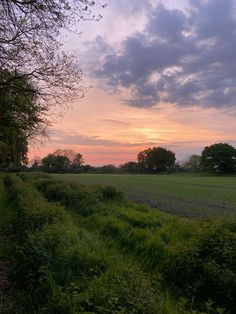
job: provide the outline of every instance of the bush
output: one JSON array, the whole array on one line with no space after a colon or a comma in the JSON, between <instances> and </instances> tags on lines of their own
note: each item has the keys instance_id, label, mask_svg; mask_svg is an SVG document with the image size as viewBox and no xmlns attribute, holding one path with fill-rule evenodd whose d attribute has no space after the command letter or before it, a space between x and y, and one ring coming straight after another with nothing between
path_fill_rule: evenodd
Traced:
<instances>
[{"instance_id":1,"label":"bush","mask_svg":"<svg viewBox=\"0 0 236 314\"><path fill-rule=\"evenodd\" d=\"M56 181L50 180L44 180L38 184L38 188L45 196L49 201L58 202L64 205L72 208L83 209L87 207L96 205L100 202L109 201L121 201L124 197L122 192L111 186L98 186L96 185L92 186L78 185L71 183L67 184L63 182Z\"/></svg>"},{"instance_id":2,"label":"bush","mask_svg":"<svg viewBox=\"0 0 236 314\"><path fill-rule=\"evenodd\" d=\"M75 184L66 184L62 182L59 182L51 180L46 180L41 182L38 186L39 189L50 202L59 202L66 206L80 208L97 204L99 200L99 194L95 192L91 191L91 188L84 186L78 186Z\"/></svg>"},{"instance_id":3,"label":"bush","mask_svg":"<svg viewBox=\"0 0 236 314\"><path fill-rule=\"evenodd\" d=\"M102 196L101 201L108 201L106 200L113 201L120 201L124 199L124 195L122 191L116 189L115 187L111 186L98 186L97 189L99 193L101 193Z\"/></svg>"},{"instance_id":4,"label":"bush","mask_svg":"<svg viewBox=\"0 0 236 314\"><path fill-rule=\"evenodd\" d=\"M164 266L164 271L165 277L172 286L173 284L179 288L180 293L183 293L198 304L199 308L203 310L208 301L212 300L215 308L222 306L227 310L233 313L236 306L236 245L236 234L230 231L226 226L213 222L206 225L197 237L193 238L187 246L179 247L177 251L173 253L169 260Z\"/></svg>"}]
</instances>

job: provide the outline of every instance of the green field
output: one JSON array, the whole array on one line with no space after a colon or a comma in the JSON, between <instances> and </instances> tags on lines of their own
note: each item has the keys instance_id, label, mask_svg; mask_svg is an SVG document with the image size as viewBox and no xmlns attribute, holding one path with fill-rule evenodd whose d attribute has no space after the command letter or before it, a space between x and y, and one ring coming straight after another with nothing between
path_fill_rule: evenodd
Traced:
<instances>
[{"instance_id":1,"label":"green field","mask_svg":"<svg viewBox=\"0 0 236 314\"><path fill-rule=\"evenodd\" d=\"M92 179L92 176L62 176L63 180L56 180L51 176L26 174L0 176L0 313L12 314L144 314L235 314L236 303L236 220L232 218L200 220L174 216L146 206L128 202L120 191L110 186L78 185L78 178ZM133 179L137 177L116 176L117 180ZM74 178L76 184L68 182L64 179ZM139 180L149 178L145 176L137 176ZM112 176L99 177L100 179L113 178Z\"/></svg>"},{"instance_id":2,"label":"green field","mask_svg":"<svg viewBox=\"0 0 236 314\"><path fill-rule=\"evenodd\" d=\"M203 217L221 214L222 215L227 215L232 213L236 213L236 177L199 176L187 175L106 175L92 174L84 175L58 174L53 176L58 179L69 182L74 182L82 184L99 184L112 185L122 190L129 199L136 202L150 205L150 206L172 214L189 217Z\"/></svg>"}]
</instances>

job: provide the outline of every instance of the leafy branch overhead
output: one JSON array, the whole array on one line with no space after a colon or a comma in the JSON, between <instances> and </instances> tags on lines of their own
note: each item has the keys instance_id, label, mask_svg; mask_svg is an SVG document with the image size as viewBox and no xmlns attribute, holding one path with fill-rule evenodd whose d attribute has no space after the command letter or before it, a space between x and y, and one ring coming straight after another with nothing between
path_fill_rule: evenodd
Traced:
<instances>
[{"instance_id":1,"label":"leafy branch overhead","mask_svg":"<svg viewBox=\"0 0 236 314\"><path fill-rule=\"evenodd\" d=\"M7 0L3 0L0 4L0 67L13 73L17 69L17 76L22 75L27 78L31 79L37 88L37 92L42 101L58 102L64 97L79 95L83 95L83 89L79 84L82 78L82 73L76 64L76 57L72 54L68 54L62 51L62 44L60 41L59 36L62 29L75 30L79 21L89 19L99 20L101 16L92 15L93 7L100 4L94 1L65 1L51 0L41 1L35 0L21 1L15 0L11 1Z\"/></svg>"},{"instance_id":2,"label":"leafy branch overhead","mask_svg":"<svg viewBox=\"0 0 236 314\"><path fill-rule=\"evenodd\" d=\"M67 107L71 99L75 97L82 98L86 90L82 83L83 74L78 65L78 60L74 54L63 51L63 45L60 39L62 31L78 31L77 26L79 21L86 20L99 20L102 16L93 14L95 7L106 7L97 1L77 0L68 1L64 0L1 0L0 5L0 99L1 108L7 108L8 113L12 120L8 125L9 131L13 131L12 125L18 125L19 119L17 113L24 118L24 128L19 127L17 134L21 134L22 138L18 137L18 142L23 140L25 149L23 155L26 156L28 142L40 135L45 135L47 126L52 119L52 108L55 113L55 106L59 106L61 110ZM8 141L5 135L4 126L5 121L3 116L0 116L0 127L1 145L8 146ZM11 157L8 162L16 162ZM19 153L13 150L11 155ZM24 156L20 161L26 160Z\"/></svg>"}]
</instances>

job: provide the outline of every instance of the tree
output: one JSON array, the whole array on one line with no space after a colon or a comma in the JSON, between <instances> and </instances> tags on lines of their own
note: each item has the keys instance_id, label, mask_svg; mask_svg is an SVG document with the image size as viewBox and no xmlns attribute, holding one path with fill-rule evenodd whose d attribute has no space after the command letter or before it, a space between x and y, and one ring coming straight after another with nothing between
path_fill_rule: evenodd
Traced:
<instances>
[{"instance_id":1,"label":"tree","mask_svg":"<svg viewBox=\"0 0 236 314\"><path fill-rule=\"evenodd\" d=\"M49 154L49 155L42 159L42 170L48 172L56 173L60 173L67 172L69 168L69 164L70 162L68 158L69 157L52 154Z\"/></svg>"},{"instance_id":2,"label":"tree","mask_svg":"<svg viewBox=\"0 0 236 314\"><path fill-rule=\"evenodd\" d=\"M77 84L81 82L82 74L75 62L76 60L73 55L64 53L62 49L62 44L59 39L60 35L62 29L70 29L76 27L78 21L88 19L99 19L100 17L91 16L91 8L96 5L97 1L81 0L18 0L1 0L0 5L0 68L16 74L1 85L0 89L4 89L9 84L14 85L15 81L21 78L29 78L37 88L36 90L39 102L44 103L45 108L48 108L49 104L63 102L65 97L73 98L76 94L83 95L83 88Z\"/></svg>"},{"instance_id":3,"label":"tree","mask_svg":"<svg viewBox=\"0 0 236 314\"><path fill-rule=\"evenodd\" d=\"M0 128L1 164L12 162L26 162L26 157L28 142L40 135L45 135L45 125L49 124L51 106L68 104L74 96L83 97L85 89L81 84L82 72L75 63L79 64L74 55L63 52L60 40L61 30L75 29L78 21L89 19L99 20L101 16L92 15L92 8L100 1L79 0L0 0L0 99L4 98L5 109L9 105L8 116L0 119ZM21 118L27 115L27 124L24 118L23 126L19 123L15 123L17 116L20 112ZM6 138L5 125L7 119L11 122L9 133Z\"/></svg>"},{"instance_id":4,"label":"tree","mask_svg":"<svg viewBox=\"0 0 236 314\"><path fill-rule=\"evenodd\" d=\"M4 89L0 90L0 144L1 148L0 159L0 167L7 167L10 162L18 166L27 162L28 141L34 136L39 134L43 134L47 125L47 120L44 115L44 111L37 102L37 95L34 87L27 78L21 77L17 79L9 71L0 69L0 85L4 85L4 82L9 81L14 77L14 84L7 84Z\"/></svg>"},{"instance_id":5,"label":"tree","mask_svg":"<svg viewBox=\"0 0 236 314\"><path fill-rule=\"evenodd\" d=\"M107 164L109 165L105 165L101 167L101 169L102 173L106 173L110 174L111 173L115 173L117 172L117 168L113 165L111 164Z\"/></svg>"},{"instance_id":6,"label":"tree","mask_svg":"<svg viewBox=\"0 0 236 314\"><path fill-rule=\"evenodd\" d=\"M194 172L201 171L202 167L201 166L201 156L197 155L191 155L188 160L184 163L184 167L187 171Z\"/></svg>"},{"instance_id":7,"label":"tree","mask_svg":"<svg viewBox=\"0 0 236 314\"><path fill-rule=\"evenodd\" d=\"M57 149L54 153L50 154L44 158L42 160L42 169L47 172L79 172L83 171L83 167L84 159L82 154L74 152L73 150L69 149Z\"/></svg>"},{"instance_id":8,"label":"tree","mask_svg":"<svg viewBox=\"0 0 236 314\"><path fill-rule=\"evenodd\" d=\"M59 156L64 156L68 158L69 160L69 170L72 171L76 172L77 171L81 171L84 163L84 159L82 154L74 152L73 150L69 149L57 149L54 153L54 155Z\"/></svg>"},{"instance_id":9,"label":"tree","mask_svg":"<svg viewBox=\"0 0 236 314\"><path fill-rule=\"evenodd\" d=\"M201 158L201 163L204 169L204 170L217 173L228 173L235 172L236 170L236 150L234 147L227 143L217 143L210 146L205 147L202 153Z\"/></svg>"},{"instance_id":10,"label":"tree","mask_svg":"<svg viewBox=\"0 0 236 314\"><path fill-rule=\"evenodd\" d=\"M77 171L81 171L83 167L84 161L83 155L79 153L77 153L71 163L71 170L75 172Z\"/></svg>"},{"instance_id":11,"label":"tree","mask_svg":"<svg viewBox=\"0 0 236 314\"><path fill-rule=\"evenodd\" d=\"M130 161L120 166L120 169L125 172L136 173L139 171L138 163L136 162Z\"/></svg>"},{"instance_id":12,"label":"tree","mask_svg":"<svg viewBox=\"0 0 236 314\"><path fill-rule=\"evenodd\" d=\"M175 164L175 159L176 161L175 155L172 151L165 149L167 148L158 147L154 147L140 152L137 157L138 161L138 164L141 170L141 171L146 172L154 173L162 171L166 171Z\"/></svg>"},{"instance_id":13,"label":"tree","mask_svg":"<svg viewBox=\"0 0 236 314\"><path fill-rule=\"evenodd\" d=\"M83 165L83 171L86 173L91 172L96 170L96 168L88 164L84 164L86 165Z\"/></svg>"},{"instance_id":14,"label":"tree","mask_svg":"<svg viewBox=\"0 0 236 314\"><path fill-rule=\"evenodd\" d=\"M5 69L12 73L16 71L16 80L20 77L30 77L37 87L37 92L42 101L48 100L57 102L64 96L78 91L77 85L81 78L82 73L75 64L73 55L65 54L62 50L62 44L59 39L62 29L76 29L78 21L89 19L95 19L99 20L101 16L92 15L92 8L100 2L98 1L82 0L1 0L0 5L0 68ZM3 88L10 83L14 85L14 79L4 82Z\"/></svg>"}]
</instances>

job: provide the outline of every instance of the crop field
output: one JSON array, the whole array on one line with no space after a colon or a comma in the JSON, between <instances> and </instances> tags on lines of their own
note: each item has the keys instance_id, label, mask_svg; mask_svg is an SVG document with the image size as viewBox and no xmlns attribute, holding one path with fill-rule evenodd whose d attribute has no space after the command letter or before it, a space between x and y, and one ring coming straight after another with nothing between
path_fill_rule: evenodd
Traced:
<instances>
[{"instance_id":1,"label":"crop field","mask_svg":"<svg viewBox=\"0 0 236 314\"><path fill-rule=\"evenodd\" d=\"M53 176L67 182L73 182L81 184L98 184L111 185L121 189L130 200L153 207L172 214L188 217L205 217L217 215L227 215L236 213L236 177L199 176L187 175L188 174L180 175L116 175L84 174L83 175L59 174Z\"/></svg>"},{"instance_id":2,"label":"crop field","mask_svg":"<svg viewBox=\"0 0 236 314\"><path fill-rule=\"evenodd\" d=\"M232 218L189 219L168 214L146 206L127 201L122 192L111 186L91 185L86 186L68 182L64 179L58 180L46 175L21 174L17 175L11 174L0 178L0 313L35 314L45 313L50 314L168 314L234 314L236 306L236 219Z\"/></svg>"}]
</instances>

